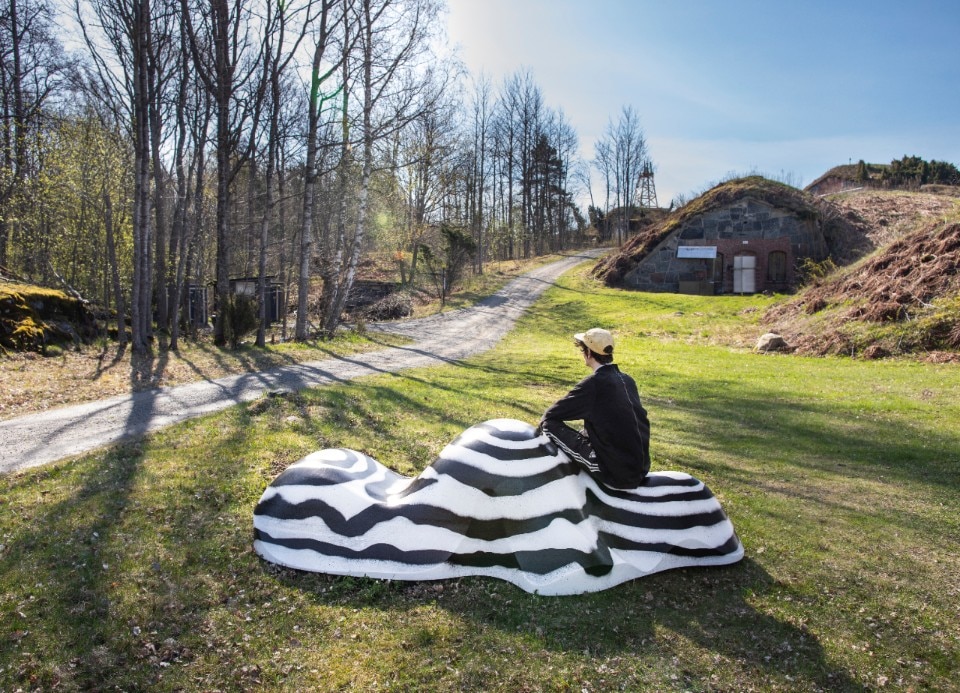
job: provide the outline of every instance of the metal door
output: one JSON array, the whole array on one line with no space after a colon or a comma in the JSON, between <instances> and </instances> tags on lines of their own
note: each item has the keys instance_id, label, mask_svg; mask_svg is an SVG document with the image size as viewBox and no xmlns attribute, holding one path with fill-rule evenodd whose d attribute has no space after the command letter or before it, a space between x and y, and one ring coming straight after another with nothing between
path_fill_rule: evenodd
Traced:
<instances>
[{"instance_id":1,"label":"metal door","mask_svg":"<svg viewBox=\"0 0 960 693\"><path fill-rule=\"evenodd\" d=\"M754 293L756 289L756 257L752 255L739 255L734 257L733 289L734 293L747 294Z\"/></svg>"}]
</instances>

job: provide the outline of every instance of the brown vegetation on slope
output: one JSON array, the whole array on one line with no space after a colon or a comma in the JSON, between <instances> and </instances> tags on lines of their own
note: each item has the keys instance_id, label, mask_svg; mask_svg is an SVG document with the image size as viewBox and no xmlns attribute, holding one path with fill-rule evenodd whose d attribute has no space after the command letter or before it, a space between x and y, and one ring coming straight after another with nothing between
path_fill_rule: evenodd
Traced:
<instances>
[{"instance_id":1,"label":"brown vegetation on slope","mask_svg":"<svg viewBox=\"0 0 960 693\"><path fill-rule=\"evenodd\" d=\"M921 224L944 217L957 209L958 199L931 193L916 193L896 191L877 191L871 190L844 194L832 197L831 201L855 233L861 234L872 250L878 248L907 233Z\"/></svg>"},{"instance_id":2,"label":"brown vegetation on slope","mask_svg":"<svg viewBox=\"0 0 960 693\"><path fill-rule=\"evenodd\" d=\"M796 298L773 307L766 314L765 321L792 343L798 352L821 355L834 353L857 354L873 358L916 351L934 352L933 358L952 361L955 357L940 352L960 350L960 222L940 219L917 226L858 264L817 282Z\"/></svg>"}]
</instances>

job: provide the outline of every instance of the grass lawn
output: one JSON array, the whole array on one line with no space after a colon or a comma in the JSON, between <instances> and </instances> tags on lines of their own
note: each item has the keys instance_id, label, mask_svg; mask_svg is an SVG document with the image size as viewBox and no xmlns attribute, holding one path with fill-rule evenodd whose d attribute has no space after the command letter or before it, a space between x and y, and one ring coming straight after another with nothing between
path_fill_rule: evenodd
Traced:
<instances>
[{"instance_id":1,"label":"grass lawn","mask_svg":"<svg viewBox=\"0 0 960 693\"><path fill-rule=\"evenodd\" d=\"M460 364L369 378L292 397L265 399L167 429L142 441L0 479L0 690L573 690L957 690L960 667L960 367L905 361L866 361L757 355L742 347L764 331L755 318L773 299L761 297L702 297L618 292L599 287L577 270L549 292L494 351ZM612 327L618 337L618 363L637 380L653 426L653 469L686 471L704 480L720 499L745 545L746 558L732 567L668 571L585 597L539 597L492 578L406 583L299 573L263 563L252 551L252 509L266 485L286 466L318 447L344 446L362 450L405 474L417 474L460 430L487 418L512 417L535 422L545 407L585 374L569 333L594 325Z\"/></svg>"}]
</instances>

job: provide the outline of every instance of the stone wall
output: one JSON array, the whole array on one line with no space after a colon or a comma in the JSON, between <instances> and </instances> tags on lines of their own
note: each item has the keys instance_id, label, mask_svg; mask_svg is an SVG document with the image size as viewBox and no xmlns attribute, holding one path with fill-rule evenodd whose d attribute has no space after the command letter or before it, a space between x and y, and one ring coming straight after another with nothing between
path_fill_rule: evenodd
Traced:
<instances>
[{"instance_id":1,"label":"stone wall","mask_svg":"<svg viewBox=\"0 0 960 693\"><path fill-rule=\"evenodd\" d=\"M648 254L625 278L626 284L639 290L677 292L681 281L713 282L715 294L733 291L733 258L738 255L753 255L757 258L756 291L772 290L784 292L795 285L797 262L804 258L823 260L828 254L826 242L816 219L803 219L795 212L749 198L745 198L689 219ZM716 246L719 260L683 259L677 257L677 246ZM768 260L772 252L786 252L786 276L782 282L771 282L768 277Z\"/></svg>"}]
</instances>

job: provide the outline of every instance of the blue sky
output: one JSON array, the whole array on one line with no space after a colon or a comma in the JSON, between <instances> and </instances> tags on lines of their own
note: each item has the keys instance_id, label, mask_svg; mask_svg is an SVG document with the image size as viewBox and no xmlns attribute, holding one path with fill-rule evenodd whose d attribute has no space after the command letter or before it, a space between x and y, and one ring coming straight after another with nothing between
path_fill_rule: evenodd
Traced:
<instances>
[{"instance_id":1,"label":"blue sky","mask_svg":"<svg viewBox=\"0 0 960 693\"><path fill-rule=\"evenodd\" d=\"M834 165L860 160L883 164L907 154L960 163L960 1L687 0L448 0L448 32L471 74L485 73L499 87L504 77L528 68L550 107L561 110L579 134L582 156L592 159L594 142L627 104L639 114L655 166L658 198L664 207L677 193L699 192L731 173L758 171L805 186Z\"/></svg>"}]
</instances>

